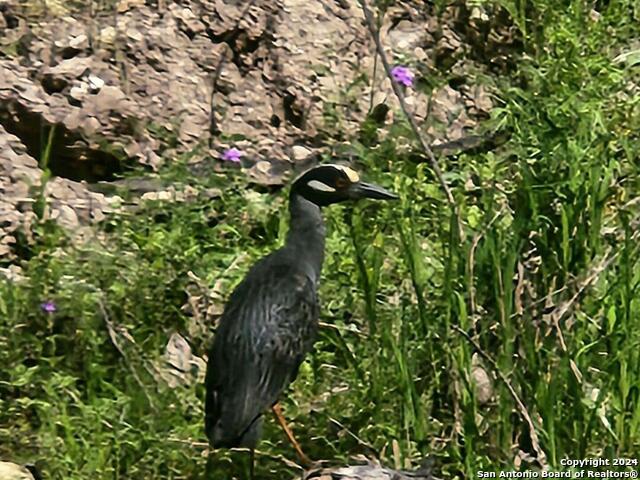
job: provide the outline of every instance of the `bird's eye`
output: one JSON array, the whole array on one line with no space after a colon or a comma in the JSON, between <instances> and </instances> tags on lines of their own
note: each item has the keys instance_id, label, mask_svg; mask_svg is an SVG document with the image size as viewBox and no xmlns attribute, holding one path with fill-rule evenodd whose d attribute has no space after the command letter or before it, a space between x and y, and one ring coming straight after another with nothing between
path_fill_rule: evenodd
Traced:
<instances>
[{"instance_id":1,"label":"bird's eye","mask_svg":"<svg viewBox=\"0 0 640 480\"><path fill-rule=\"evenodd\" d=\"M342 178L338 178L335 183L336 188L341 189L342 189L348 186L348 182L346 179Z\"/></svg>"}]
</instances>

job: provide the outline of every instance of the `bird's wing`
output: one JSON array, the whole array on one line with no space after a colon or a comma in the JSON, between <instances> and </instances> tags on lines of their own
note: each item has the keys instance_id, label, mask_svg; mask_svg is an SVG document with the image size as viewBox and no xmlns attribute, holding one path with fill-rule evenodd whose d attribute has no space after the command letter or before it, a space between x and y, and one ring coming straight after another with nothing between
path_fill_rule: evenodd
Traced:
<instances>
[{"instance_id":1,"label":"bird's wing","mask_svg":"<svg viewBox=\"0 0 640 480\"><path fill-rule=\"evenodd\" d=\"M233 293L226 307L209 354L206 382L206 428L208 436L214 446L249 446L255 439L247 440L247 436L265 409L272 406L289 383L295 378L299 366L305 355L311 348L315 335L318 313L315 284L308 276L289 265L270 264L268 269L257 265Z\"/></svg>"}]
</instances>

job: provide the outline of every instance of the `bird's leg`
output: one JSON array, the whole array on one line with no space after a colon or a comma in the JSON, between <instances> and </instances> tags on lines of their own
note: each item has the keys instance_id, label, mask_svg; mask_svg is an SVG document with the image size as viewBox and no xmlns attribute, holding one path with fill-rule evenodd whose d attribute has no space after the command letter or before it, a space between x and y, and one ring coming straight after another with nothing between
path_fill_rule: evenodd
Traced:
<instances>
[{"instance_id":1,"label":"bird's leg","mask_svg":"<svg viewBox=\"0 0 640 480\"><path fill-rule=\"evenodd\" d=\"M204 480L214 480L214 462L215 452L210 449L208 452L207 456L207 460L205 470Z\"/></svg>"},{"instance_id":2,"label":"bird's leg","mask_svg":"<svg viewBox=\"0 0 640 480\"><path fill-rule=\"evenodd\" d=\"M255 479L254 475L255 459L255 449L251 447L250 452L250 480L254 480Z\"/></svg>"},{"instance_id":3,"label":"bird's leg","mask_svg":"<svg viewBox=\"0 0 640 480\"><path fill-rule=\"evenodd\" d=\"M313 463L309 458L302 450L299 444L295 438L292 431L287 424L283 414L282 409L279 403L277 403L272 406L272 410L285 433L288 439L294 448L303 466L311 466Z\"/></svg>"}]
</instances>

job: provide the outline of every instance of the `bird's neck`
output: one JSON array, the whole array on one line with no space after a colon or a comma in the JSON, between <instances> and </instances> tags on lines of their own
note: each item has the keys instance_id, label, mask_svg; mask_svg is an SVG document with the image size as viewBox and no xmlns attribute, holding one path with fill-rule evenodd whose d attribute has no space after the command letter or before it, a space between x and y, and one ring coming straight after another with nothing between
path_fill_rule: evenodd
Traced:
<instances>
[{"instance_id":1,"label":"bird's neck","mask_svg":"<svg viewBox=\"0 0 640 480\"><path fill-rule=\"evenodd\" d=\"M311 269L316 281L318 280L324 258L325 234L325 228L320 208L316 205L297 194L292 193L289 200L290 220L290 226L286 241L286 247L292 250L296 256Z\"/></svg>"}]
</instances>

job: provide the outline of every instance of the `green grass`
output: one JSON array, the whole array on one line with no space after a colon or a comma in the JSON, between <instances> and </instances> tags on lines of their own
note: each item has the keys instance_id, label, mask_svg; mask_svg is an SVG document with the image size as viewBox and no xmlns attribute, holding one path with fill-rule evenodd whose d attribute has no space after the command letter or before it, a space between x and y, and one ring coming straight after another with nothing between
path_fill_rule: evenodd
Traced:
<instances>
[{"instance_id":1,"label":"green grass","mask_svg":"<svg viewBox=\"0 0 640 480\"><path fill-rule=\"evenodd\" d=\"M507 143L493 152L462 155L442 162L462 216L465 237L459 239L446 201L427 165L411 162L412 155L396 151L394 135L407 135L402 119L380 143L355 145L365 177L395 189L402 197L396 204L366 204L326 209L329 234L321 293L323 326L315 353L309 357L283 403L303 446L311 457L341 463L356 453L376 454L388 465L415 467L428 455L434 457L438 477L474 479L476 470L512 469L520 451L533 454L529 428L505 383L494 377L492 398L481 405L472 374L474 348L454 327L461 327L491 357L526 407L550 466L558 468L561 459L636 457L640 449L640 259L638 243L639 139L638 66L611 61L639 35L638 8L630 1L611 1L598 22L590 21L582 2L562 2L567 11L539 1L515 3L512 12L527 41L513 73L493 80L500 93L489 126L510 136ZM95 239L75 248L50 224L39 225L35 245L22 247L27 283L0 283L0 451L0 457L20 462L39 460L48 478L200 478L206 461L202 423L202 385L169 389L153 370L174 330L188 338L195 353L202 356L211 337L207 325L199 325L183 311L190 271L219 291L221 303L255 260L280 244L286 229L284 192L248 194L241 176L213 174L198 186L222 188L222 198L183 204L149 204L134 215L112 216ZM297 473L278 457L295 458L275 424L269 419L258 457L258 478L293 478ZM217 461L228 471L240 475L237 453L221 452ZM164 174L175 180L185 179L183 164L178 161ZM52 298L59 307L55 314L41 313L39 303ZM115 326L119 345L114 345L106 322Z\"/></svg>"}]
</instances>

